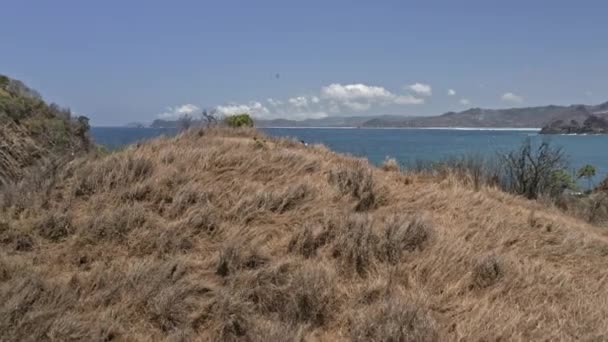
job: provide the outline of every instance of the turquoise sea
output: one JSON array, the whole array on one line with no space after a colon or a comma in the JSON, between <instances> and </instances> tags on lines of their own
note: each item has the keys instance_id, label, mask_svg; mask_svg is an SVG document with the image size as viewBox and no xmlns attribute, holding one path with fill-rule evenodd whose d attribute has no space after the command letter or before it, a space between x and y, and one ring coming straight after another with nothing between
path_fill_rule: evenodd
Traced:
<instances>
[{"instance_id":1,"label":"turquoise sea","mask_svg":"<svg viewBox=\"0 0 608 342\"><path fill-rule=\"evenodd\" d=\"M335 151L368 158L373 163L379 164L387 157L395 158L402 164L410 164L420 161L434 161L466 154L478 154L489 156L515 149L528 137L539 143L544 139L550 141L552 145L562 147L568 157L572 169L577 168L587 163L595 165L598 170L597 180L602 179L608 172L608 135L563 135L541 136L534 130L491 130L469 129L378 129L318 128L266 128L262 130L273 136L288 136L310 143L322 143ZM173 135L176 131L171 129L105 127L93 127L92 132L95 141L110 148L118 148L124 145L162 135Z\"/></svg>"}]
</instances>

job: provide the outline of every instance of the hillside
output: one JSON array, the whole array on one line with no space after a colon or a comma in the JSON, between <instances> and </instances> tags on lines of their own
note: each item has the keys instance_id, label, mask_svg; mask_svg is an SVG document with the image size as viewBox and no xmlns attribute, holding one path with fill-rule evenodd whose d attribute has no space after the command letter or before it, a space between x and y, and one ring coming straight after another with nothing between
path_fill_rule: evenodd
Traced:
<instances>
[{"instance_id":1,"label":"hillside","mask_svg":"<svg viewBox=\"0 0 608 342\"><path fill-rule=\"evenodd\" d=\"M543 127L540 132L542 134L608 134L608 119L605 114L603 116L595 115L589 115L584 121L580 122L574 119L569 121L557 120L551 122Z\"/></svg>"},{"instance_id":2,"label":"hillside","mask_svg":"<svg viewBox=\"0 0 608 342\"><path fill-rule=\"evenodd\" d=\"M501 109L490 109L474 108L459 112L449 112L439 116L427 117L419 117L407 119L397 122L393 121L389 122L374 120L370 120L362 125L366 127L475 127L540 128L556 120L562 120L568 122L575 120L579 122L583 122L591 115L595 114L599 115L604 114L608 106L607 102L596 106L577 105L565 106L557 106L553 105L536 107Z\"/></svg>"},{"instance_id":3,"label":"hillside","mask_svg":"<svg viewBox=\"0 0 608 342\"><path fill-rule=\"evenodd\" d=\"M478 191L452 178L438 179L374 168L365 161L334 153L321 146L307 146L288 140L271 139L254 130L195 129L173 138L161 138L104 156L89 156L72 161L42 186L27 182L0 195L0 321L3 340L52 340L291 341L352 341L608 340L607 232L532 202L486 187Z\"/></svg>"},{"instance_id":4,"label":"hillside","mask_svg":"<svg viewBox=\"0 0 608 342\"><path fill-rule=\"evenodd\" d=\"M51 164L60 159L70 158L74 155L87 150L90 144L88 134L88 120L84 117L72 118L69 110L63 109L56 105L45 103L37 92L29 88L19 81L0 75L0 185L19 180L32 168Z\"/></svg>"}]
</instances>

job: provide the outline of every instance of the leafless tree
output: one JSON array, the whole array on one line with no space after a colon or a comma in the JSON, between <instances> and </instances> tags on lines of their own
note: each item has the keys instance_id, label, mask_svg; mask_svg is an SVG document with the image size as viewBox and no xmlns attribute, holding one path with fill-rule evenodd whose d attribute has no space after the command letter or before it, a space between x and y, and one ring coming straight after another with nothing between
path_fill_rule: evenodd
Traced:
<instances>
[{"instance_id":1,"label":"leafless tree","mask_svg":"<svg viewBox=\"0 0 608 342\"><path fill-rule=\"evenodd\" d=\"M193 120L192 115L186 114L184 115L183 115L178 119L177 126L178 130L183 131L188 130L191 126L192 128Z\"/></svg>"},{"instance_id":2,"label":"leafless tree","mask_svg":"<svg viewBox=\"0 0 608 342\"><path fill-rule=\"evenodd\" d=\"M567 164L565 154L561 148L554 148L547 142L543 142L537 147L533 146L531 140L527 139L520 148L501 156L503 170L504 172L504 185L508 190L526 197L533 200L543 194L551 195L561 191L561 175Z\"/></svg>"},{"instance_id":3,"label":"leafless tree","mask_svg":"<svg viewBox=\"0 0 608 342\"><path fill-rule=\"evenodd\" d=\"M207 127L209 127L217 125L218 121L217 116L217 111L214 109L204 109L201 114L201 119L203 124Z\"/></svg>"}]
</instances>

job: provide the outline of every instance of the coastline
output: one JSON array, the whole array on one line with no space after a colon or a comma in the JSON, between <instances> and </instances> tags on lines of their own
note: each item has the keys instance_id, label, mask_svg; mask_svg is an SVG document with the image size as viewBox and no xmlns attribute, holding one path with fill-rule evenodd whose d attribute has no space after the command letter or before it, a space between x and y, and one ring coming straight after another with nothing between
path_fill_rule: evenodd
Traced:
<instances>
[{"instance_id":1,"label":"coastline","mask_svg":"<svg viewBox=\"0 0 608 342\"><path fill-rule=\"evenodd\" d=\"M515 128L493 127L352 127L348 126L344 127L321 127L311 127L289 126L270 126L266 127L257 127L263 129L370 129L379 129L402 130L467 130L471 131L475 130L482 131L524 131L537 132L541 130L541 128Z\"/></svg>"}]
</instances>

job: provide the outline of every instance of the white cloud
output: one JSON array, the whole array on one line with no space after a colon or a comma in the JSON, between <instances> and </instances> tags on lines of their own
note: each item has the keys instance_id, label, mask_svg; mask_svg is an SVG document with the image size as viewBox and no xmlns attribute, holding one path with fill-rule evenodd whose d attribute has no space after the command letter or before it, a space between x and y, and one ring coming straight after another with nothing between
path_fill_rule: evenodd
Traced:
<instances>
[{"instance_id":1,"label":"white cloud","mask_svg":"<svg viewBox=\"0 0 608 342\"><path fill-rule=\"evenodd\" d=\"M421 104L425 103L423 98L418 98L414 96L410 95L401 95L403 96L398 96L394 97L393 101L395 104L404 105L417 104Z\"/></svg>"},{"instance_id":2,"label":"white cloud","mask_svg":"<svg viewBox=\"0 0 608 342\"><path fill-rule=\"evenodd\" d=\"M158 118L168 120L174 120L179 118L185 115L191 115L196 112L200 111L200 108L195 105L191 104L184 104L184 105L172 107L167 107L167 111L162 113L158 115Z\"/></svg>"},{"instance_id":3,"label":"white cloud","mask_svg":"<svg viewBox=\"0 0 608 342\"><path fill-rule=\"evenodd\" d=\"M255 101L247 103L230 103L216 107L217 113L222 116L246 113L258 119L267 119L282 118L298 120L313 118L322 118L327 117L329 113L336 115L369 110L375 106L396 105L410 105L421 104L426 101L423 97L408 93L400 94L393 93L384 87L367 85L359 83L346 85L335 83L321 88L320 93L303 96L297 96L281 100L273 98L268 98L262 103ZM430 93L430 86L428 90L422 89L422 93Z\"/></svg>"},{"instance_id":4,"label":"white cloud","mask_svg":"<svg viewBox=\"0 0 608 342\"><path fill-rule=\"evenodd\" d=\"M421 96L431 96L432 94L432 89L430 85L421 83L417 83L410 85L408 88L415 93Z\"/></svg>"},{"instance_id":5,"label":"white cloud","mask_svg":"<svg viewBox=\"0 0 608 342\"><path fill-rule=\"evenodd\" d=\"M456 91L453 89L449 89L447 94L450 96L454 96L456 95Z\"/></svg>"},{"instance_id":6,"label":"white cloud","mask_svg":"<svg viewBox=\"0 0 608 342\"><path fill-rule=\"evenodd\" d=\"M228 115L233 115L245 113L249 114L252 116L260 118L268 117L271 114L269 110L259 102L251 102L248 104L233 104L218 106L216 108L217 112L221 115L227 116Z\"/></svg>"},{"instance_id":7,"label":"white cloud","mask_svg":"<svg viewBox=\"0 0 608 342\"><path fill-rule=\"evenodd\" d=\"M217 106L216 109L220 116L226 116L246 113L257 119L271 119L282 118L296 120L300 120L312 118L323 118L328 116L327 112L321 108L309 109L309 106L304 106L304 100L308 101L305 97L303 101L300 97L295 97L283 102L278 100L267 99L267 102L274 106L271 110L259 102L253 101L246 104L230 104Z\"/></svg>"},{"instance_id":8,"label":"white cloud","mask_svg":"<svg viewBox=\"0 0 608 342\"><path fill-rule=\"evenodd\" d=\"M321 94L323 98L330 101L331 111L336 111L336 107L340 105L352 110L359 111L368 110L372 105L377 104L383 105L390 104L397 104L401 105L412 104L419 104L424 103L424 99L418 98L411 95L396 95L382 87L376 86L370 86L362 84L350 84L346 85L338 84L332 84L321 89Z\"/></svg>"},{"instance_id":9,"label":"white cloud","mask_svg":"<svg viewBox=\"0 0 608 342\"><path fill-rule=\"evenodd\" d=\"M510 92L506 92L508 93L503 94L501 98L504 102L516 103L518 104L523 102L524 100L524 98L523 97Z\"/></svg>"},{"instance_id":10,"label":"white cloud","mask_svg":"<svg viewBox=\"0 0 608 342\"><path fill-rule=\"evenodd\" d=\"M283 102L282 101L271 98L268 98L267 101L271 106L279 106L283 104Z\"/></svg>"},{"instance_id":11,"label":"white cloud","mask_svg":"<svg viewBox=\"0 0 608 342\"><path fill-rule=\"evenodd\" d=\"M332 84L322 88L321 92L324 97L340 101L358 101L362 100L367 101L372 101L383 100L391 98L393 94L384 88L376 86L369 86L362 84L350 84L346 85L336 84Z\"/></svg>"},{"instance_id":12,"label":"white cloud","mask_svg":"<svg viewBox=\"0 0 608 342\"><path fill-rule=\"evenodd\" d=\"M460 99L459 103L462 105L469 105L471 104L470 100L469 100L465 98L461 99Z\"/></svg>"},{"instance_id":13,"label":"white cloud","mask_svg":"<svg viewBox=\"0 0 608 342\"><path fill-rule=\"evenodd\" d=\"M297 96L299 97L290 98L288 101L290 104L296 107L307 107L308 105L308 99L304 96Z\"/></svg>"}]
</instances>

